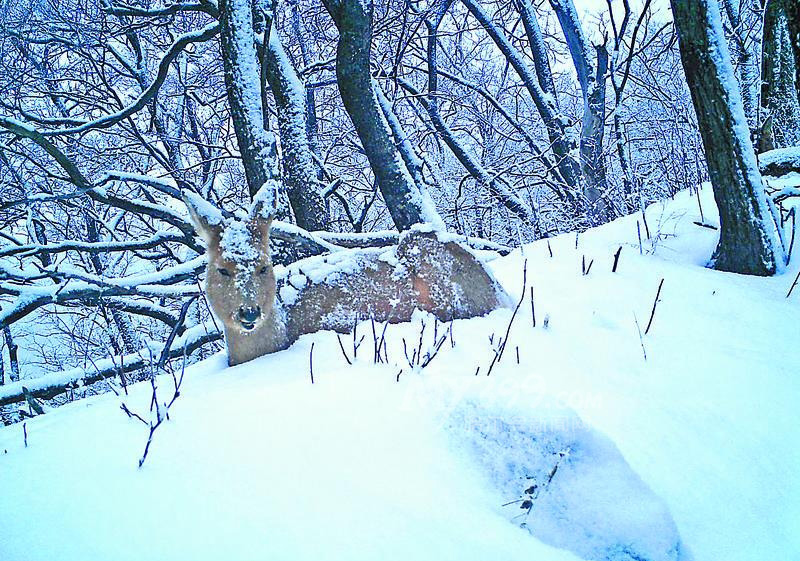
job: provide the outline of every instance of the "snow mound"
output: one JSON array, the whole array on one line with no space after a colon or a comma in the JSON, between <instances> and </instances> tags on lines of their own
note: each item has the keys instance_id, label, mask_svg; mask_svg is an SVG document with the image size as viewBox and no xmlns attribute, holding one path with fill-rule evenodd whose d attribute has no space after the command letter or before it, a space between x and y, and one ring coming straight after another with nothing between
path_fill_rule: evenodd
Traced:
<instances>
[{"instance_id":1,"label":"snow mound","mask_svg":"<svg viewBox=\"0 0 800 561\"><path fill-rule=\"evenodd\" d=\"M137 467L147 439L152 391L148 383L131 385L127 396L109 394L79 400L17 425L0 427L0 561L102 561L399 560L686 561L747 561L800 558L800 418L799 287L786 297L800 268L796 255L784 275L759 279L705 269L718 238L718 223L710 188L704 188L595 229L532 243L488 265L519 308L441 325L424 313L387 328L382 361L377 359L382 326L360 323L357 336L338 338L330 331L304 335L289 349L227 369L223 352L188 368L179 396L155 435L145 465ZM167 375L158 378L161 399L169 399L173 380ZM121 400L147 422L128 417L120 410ZM425 367L410 361L439 352ZM494 361L501 337L506 345L503 360ZM527 286L523 289L523 264L527 262Z\"/></svg>"},{"instance_id":2,"label":"snow mound","mask_svg":"<svg viewBox=\"0 0 800 561\"><path fill-rule=\"evenodd\" d=\"M610 439L588 426L569 408L530 409L521 417L519 412L485 407L475 402L467 402L454 412L450 433L469 454L498 490L510 500L505 505L511 521L527 529L544 543L572 551L584 559L615 561L674 561L690 559L667 506L642 480L630 466Z\"/></svg>"},{"instance_id":3,"label":"snow mound","mask_svg":"<svg viewBox=\"0 0 800 561\"><path fill-rule=\"evenodd\" d=\"M792 172L800 172L800 146L792 146L790 147L771 150L758 155L758 161L760 170L763 174L777 177Z\"/></svg>"}]
</instances>

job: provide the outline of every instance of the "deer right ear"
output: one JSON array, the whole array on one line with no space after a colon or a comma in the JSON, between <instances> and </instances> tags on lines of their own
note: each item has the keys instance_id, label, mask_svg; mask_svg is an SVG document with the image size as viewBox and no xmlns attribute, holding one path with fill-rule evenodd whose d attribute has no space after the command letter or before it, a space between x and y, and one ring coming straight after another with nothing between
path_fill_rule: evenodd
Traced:
<instances>
[{"instance_id":1,"label":"deer right ear","mask_svg":"<svg viewBox=\"0 0 800 561\"><path fill-rule=\"evenodd\" d=\"M222 232L223 218L221 211L216 207L195 193L188 191L183 191L183 200L187 207L192 222L199 235L204 239L207 245L209 245L218 241Z\"/></svg>"}]
</instances>

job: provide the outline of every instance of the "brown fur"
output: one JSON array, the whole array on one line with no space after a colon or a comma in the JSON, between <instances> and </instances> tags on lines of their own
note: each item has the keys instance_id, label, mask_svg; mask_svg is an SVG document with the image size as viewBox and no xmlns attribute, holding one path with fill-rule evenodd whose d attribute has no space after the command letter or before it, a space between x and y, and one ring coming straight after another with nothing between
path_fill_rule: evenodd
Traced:
<instances>
[{"instance_id":1,"label":"brown fur","mask_svg":"<svg viewBox=\"0 0 800 561\"><path fill-rule=\"evenodd\" d=\"M262 219L256 211L246 226L253 244L258 250L258 258L247 269L226 258L221 241L229 224L211 224L187 202L193 221L207 243L209 260L206 293L214 313L224 325L230 365L234 365L286 348L302 335L322 330L350 331L355 321L372 319L394 323L409 321L415 309L428 311L443 321L482 315L507 303L507 296L472 253L454 241L440 241L437 234L414 231L404 233L397 247L346 250L322 257L313 257L296 262L276 273L269 259L269 220ZM256 322L243 323L240 310L256 307L262 310ZM221 275L220 268L231 274Z\"/></svg>"}]
</instances>

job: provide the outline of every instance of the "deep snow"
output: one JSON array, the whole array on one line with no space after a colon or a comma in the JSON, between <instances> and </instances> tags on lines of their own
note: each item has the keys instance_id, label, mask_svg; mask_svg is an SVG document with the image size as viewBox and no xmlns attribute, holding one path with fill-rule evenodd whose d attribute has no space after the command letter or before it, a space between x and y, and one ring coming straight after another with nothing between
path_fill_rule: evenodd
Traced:
<instances>
[{"instance_id":1,"label":"deep snow","mask_svg":"<svg viewBox=\"0 0 800 561\"><path fill-rule=\"evenodd\" d=\"M365 338L353 366L348 366L333 333L304 336L289 350L229 369L221 355L189 368L169 419L157 431L145 465L136 468L149 431L141 422L126 417L113 393L78 401L26 422L28 447L23 446L23 425L0 428L0 559L11 561L59 560L338 559L682 559L739 561L800 558L800 352L797 347L800 289L785 297L798 268L797 257L785 274L764 280L703 269L713 250L717 232L692 224L701 219L694 194L680 193L674 201L649 206L646 217L654 241L644 240L640 256L634 215L578 236L572 233L548 241L535 242L490 265L514 299L521 295L523 261L533 290L537 327L533 328L527 290L502 359L486 377L499 338L505 334L512 310L453 323L453 336L422 372L408 367L402 346L417 347L421 320L426 322L423 350L432 347L433 320L420 314L413 323L387 327L389 364L374 365L371 325L358 326ZM132 410L146 413L151 389L140 383L125 401ZM715 222L710 188L701 193L705 222ZM665 280L649 334L644 335L660 279ZM171 378L159 377L161 400L171 397ZM611 273L614 252L622 245L618 271ZM314 385L310 382L309 353L313 342ZM528 496L535 496L530 512L519 507ZM352 338L343 345L352 356Z\"/></svg>"}]
</instances>

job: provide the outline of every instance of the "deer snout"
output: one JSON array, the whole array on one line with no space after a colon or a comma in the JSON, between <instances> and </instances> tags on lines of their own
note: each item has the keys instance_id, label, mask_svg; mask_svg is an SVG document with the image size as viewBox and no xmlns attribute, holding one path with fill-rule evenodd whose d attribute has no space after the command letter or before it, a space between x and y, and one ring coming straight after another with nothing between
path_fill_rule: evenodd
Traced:
<instances>
[{"instance_id":1,"label":"deer snout","mask_svg":"<svg viewBox=\"0 0 800 561\"><path fill-rule=\"evenodd\" d=\"M241 323L246 329L253 329L261 314L261 310L259 306L241 306L238 311L238 316Z\"/></svg>"}]
</instances>

